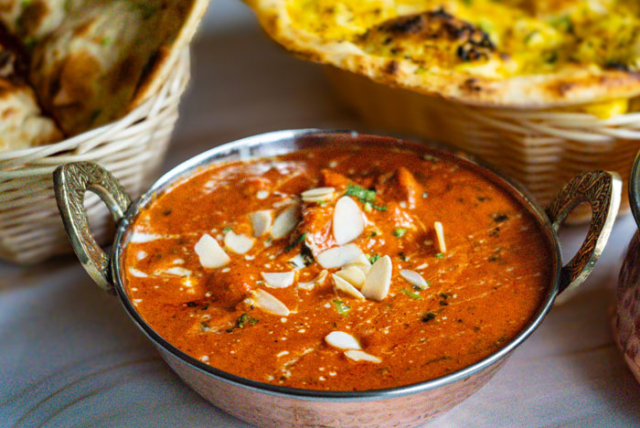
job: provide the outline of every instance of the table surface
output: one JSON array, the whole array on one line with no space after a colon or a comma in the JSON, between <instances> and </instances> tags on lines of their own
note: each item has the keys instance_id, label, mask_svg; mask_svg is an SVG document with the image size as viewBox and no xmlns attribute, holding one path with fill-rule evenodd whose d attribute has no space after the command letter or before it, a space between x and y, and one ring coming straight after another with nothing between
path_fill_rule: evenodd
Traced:
<instances>
[{"instance_id":1,"label":"table surface","mask_svg":"<svg viewBox=\"0 0 640 428\"><path fill-rule=\"evenodd\" d=\"M248 425L214 408L185 386L168 368L141 332L132 324L116 299L99 291L73 257L62 257L28 269L0 263L0 427L105 427L122 426L145 427L244 427ZM622 258L636 226L628 215L618 220L608 247L590 279L572 300L554 309L533 336L522 345L493 380L478 393L426 427L544 427L567 426L593 427L640 426L640 387L626 367L611 337L608 311ZM354 117L335 102L318 66L296 60L267 40L257 29L252 15L231 0L220 0L207 15L206 25L194 47L193 81L180 109L182 114L164 170L210 147L248 135L277 129L309 127L365 129ZM561 240L568 256L575 252L587 230L582 227L564 229Z\"/></svg>"}]
</instances>

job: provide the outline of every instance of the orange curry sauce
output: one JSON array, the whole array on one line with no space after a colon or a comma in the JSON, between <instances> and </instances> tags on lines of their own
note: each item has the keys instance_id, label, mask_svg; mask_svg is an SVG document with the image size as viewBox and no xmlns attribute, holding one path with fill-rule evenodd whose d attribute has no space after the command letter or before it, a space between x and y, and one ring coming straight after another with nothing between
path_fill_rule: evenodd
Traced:
<instances>
[{"instance_id":1,"label":"orange curry sauce","mask_svg":"<svg viewBox=\"0 0 640 428\"><path fill-rule=\"evenodd\" d=\"M409 152L373 148L367 149L322 149L302 151L275 158L212 165L163 194L138 216L125 254L126 290L137 311L161 337L198 360L239 376L283 386L323 390L366 390L401 386L440 377L486 358L516 336L528 323L541 304L553 279L548 244L536 221L511 196L465 167L440 158L421 158ZM357 280L349 293L337 288L333 275L342 268L322 268L317 256L337 245L333 227L335 203L346 195L355 202L363 219L364 231L346 245L374 261L388 255L392 269L389 293L380 300L359 296L362 285ZM219 268L204 267L196 246L207 233L228 257ZM327 344L326 336L337 331L349 334L368 360L350 358L347 351ZM272 219L271 231L256 238L250 214L261 210ZM255 302L257 294L265 292L288 311L288 316L271 312ZM311 202L301 201L301 192L320 187L334 187L333 195ZM434 222L442 222L447 251L442 252L434 228ZM373 270L359 258L351 263L365 276ZM281 239L272 238L273 229L284 230L294 228ZM225 235L233 232L232 248L225 244ZM410 282L400 273L405 269L416 281ZM289 273L274 277L262 273Z\"/></svg>"}]
</instances>

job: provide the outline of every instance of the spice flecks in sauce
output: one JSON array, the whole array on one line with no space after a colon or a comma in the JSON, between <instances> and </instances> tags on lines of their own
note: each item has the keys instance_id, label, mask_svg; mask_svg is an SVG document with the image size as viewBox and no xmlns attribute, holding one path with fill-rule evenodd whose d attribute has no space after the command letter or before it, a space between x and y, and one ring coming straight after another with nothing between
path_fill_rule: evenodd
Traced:
<instances>
[{"instance_id":1,"label":"spice flecks in sauce","mask_svg":"<svg viewBox=\"0 0 640 428\"><path fill-rule=\"evenodd\" d=\"M480 176L445 159L421 158L407 152L368 148L364 150L341 149L304 151L273 159L213 165L167 191L135 220L133 237L125 251L127 293L144 319L164 338L187 353L215 367L245 377L292 387L332 390L365 390L405 385L434 378L461 369L495 352L521 331L538 308L551 281L547 241L533 218L511 197ZM363 277L351 268L356 267L366 279L372 271L372 263L384 260L392 266L388 294L380 301L355 297L334 288L334 274L358 291ZM346 195L363 212L363 231L340 248L332 228L336 202ZM362 349L352 353L327 345L325 337L336 330L356 338ZM222 259L203 267L195 246L204 235ZM249 248L249 241L236 252L224 252L220 244L229 232L256 240ZM251 214L271 210L274 223L256 230ZM446 230L446 255L440 252L434 222L442 222ZM276 288L269 287L261 273L286 273L268 277ZM286 212L273 237L272 233L276 218ZM313 192L304 200L303 192L321 188L332 189ZM175 259L184 260L177 272ZM321 367L329 374L318 377Z\"/></svg>"}]
</instances>

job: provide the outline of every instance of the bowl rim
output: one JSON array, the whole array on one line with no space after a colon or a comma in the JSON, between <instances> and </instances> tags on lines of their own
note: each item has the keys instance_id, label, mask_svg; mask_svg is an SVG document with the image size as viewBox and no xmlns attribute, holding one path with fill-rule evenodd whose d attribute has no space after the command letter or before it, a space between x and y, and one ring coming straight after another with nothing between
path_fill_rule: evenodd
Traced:
<instances>
[{"instance_id":1,"label":"bowl rim","mask_svg":"<svg viewBox=\"0 0 640 428\"><path fill-rule=\"evenodd\" d=\"M561 252L558 237L544 211L525 188L490 165L467 154L436 143L423 144L391 137L363 134L353 131L341 130L299 129L269 132L244 138L212 148L181 163L163 175L143 194L134 201L118 224L111 252L110 263L111 280L121 303L132 320L155 345L205 375L214 377L225 382L262 393L290 398L319 401L357 401L387 399L420 393L463 380L486 369L506 357L529 337L539 326L551 308L558 294L562 267ZM329 391L286 387L253 380L232 374L204 363L177 348L155 332L136 310L126 293L123 276L122 259L130 226L134 223L138 213L167 189L211 164L238 159L256 159L269 156L252 156L250 151L281 143L295 144L307 138L315 139L348 138L377 144L406 148L422 155L429 154L447 158L477 172L508 193L527 211L536 219L547 240L555 272L551 278L551 282L544 300L526 326L501 349L473 364L441 377L407 385L374 390L354 391ZM283 150L277 150L272 156L293 152L282 145Z\"/></svg>"}]
</instances>

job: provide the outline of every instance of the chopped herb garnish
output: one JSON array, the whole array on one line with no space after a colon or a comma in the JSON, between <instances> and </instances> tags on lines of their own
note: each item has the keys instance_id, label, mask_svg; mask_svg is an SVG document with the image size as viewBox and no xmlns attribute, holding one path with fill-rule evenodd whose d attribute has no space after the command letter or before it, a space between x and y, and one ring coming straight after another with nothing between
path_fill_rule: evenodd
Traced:
<instances>
[{"instance_id":1,"label":"chopped herb garnish","mask_svg":"<svg viewBox=\"0 0 640 428\"><path fill-rule=\"evenodd\" d=\"M425 323L433 320L437 317L436 313L432 312L427 312L422 318L422 322L426 322Z\"/></svg>"},{"instance_id":2,"label":"chopped herb garnish","mask_svg":"<svg viewBox=\"0 0 640 428\"><path fill-rule=\"evenodd\" d=\"M306 237L306 233L302 233L304 234L299 235L293 242L285 247L285 253L289 252L295 248L302 243L303 243Z\"/></svg>"},{"instance_id":3,"label":"chopped herb garnish","mask_svg":"<svg viewBox=\"0 0 640 428\"><path fill-rule=\"evenodd\" d=\"M186 303L186 306L190 308L197 307L199 303L192 301Z\"/></svg>"},{"instance_id":4,"label":"chopped herb garnish","mask_svg":"<svg viewBox=\"0 0 640 428\"><path fill-rule=\"evenodd\" d=\"M497 213L492 215L493 220L497 223L501 223L509 219L508 215L504 214Z\"/></svg>"},{"instance_id":5,"label":"chopped herb garnish","mask_svg":"<svg viewBox=\"0 0 640 428\"><path fill-rule=\"evenodd\" d=\"M226 330L229 333L233 332L236 328L238 328L243 329L247 324L249 325L253 325L258 324L259 320L250 316L246 313L243 313L236 321L236 325Z\"/></svg>"},{"instance_id":6,"label":"chopped herb garnish","mask_svg":"<svg viewBox=\"0 0 640 428\"><path fill-rule=\"evenodd\" d=\"M100 43L103 45L109 45L111 42L111 38L107 37L104 37L101 41Z\"/></svg>"},{"instance_id":7,"label":"chopped herb garnish","mask_svg":"<svg viewBox=\"0 0 640 428\"><path fill-rule=\"evenodd\" d=\"M403 288L399 290L402 292L402 293L415 300L422 300L422 297L418 294L409 290Z\"/></svg>"},{"instance_id":8,"label":"chopped herb garnish","mask_svg":"<svg viewBox=\"0 0 640 428\"><path fill-rule=\"evenodd\" d=\"M382 232L375 230L376 231L372 231L368 237L370 238L368 239L371 239L377 236L381 235Z\"/></svg>"},{"instance_id":9,"label":"chopped herb garnish","mask_svg":"<svg viewBox=\"0 0 640 428\"><path fill-rule=\"evenodd\" d=\"M327 201L321 200L322 201L318 201L315 203L319 206L325 206L327 203Z\"/></svg>"},{"instance_id":10,"label":"chopped herb garnish","mask_svg":"<svg viewBox=\"0 0 640 428\"><path fill-rule=\"evenodd\" d=\"M386 211L387 207L385 206L378 206L374 204L376 198L376 194L375 190L368 190L358 185L351 184L347 186L346 196L351 196L357 198L361 203L365 204L364 209L369 212L374 209L381 211Z\"/></svg>"},{"instance_id":11,"label":"chopped herb garnish","mask_svg":"<svg viewBox=\"0 0 640 428\"><path fill-rule=\"evenodd\" d=\"M336 309L341 315L346 316L349 314L347 313L351 308L342 301L342 300L337 299L332 301Z\"/></svg>"},{"instance_id":12,"label":"chopped herb garnish","mask_svg":"<svg viewBox=\"0 0 640 428\"><path fill-rule=\"evenodd\" d=\"M569 33L573 32L573 23L571 19L568 15L563 15L565 16L555 17L550 20L550 24L554 27L558 29Z\"/></svg>"},{"instance_id":13,"label":"chopped herb garnish","mask_svg":"<svg viewBox=\"0 0 640 428\"><path fill-rule=\"evenodd\" d=\"M398 252L398 257L403 261L407 261L408 259L406 255L405 256L404 252L400 252L399 254Z\"/></svg>"},{"instance_id":14,"label":"chopped herb garnish","mask_svg":"<svg viewBox=\"0 0 640 428\"><path fill-rule=\"evenodd\" d=\"M376 194L375 190L368 190L358 185L351 184L347 186L346 196L351 196L355 197L360 200L360 202L364 203L369 202L375 202L376 198Z\"/></svg>"},{"instance_id":15,"label":"chopped herb garnish","mask_svg":"<svg viewBox=\"0 0 640 428\"><path fill-rule=\"evenodd\" d=\"M439 259L443 259L444 258L444 254L442 253L438 253L434 256Z\"/></svg>"},{"instance_id":16,"label":"chopped herb garnish","mask_svg":"<svg viewBox=\"0 0 640 428\"><path fill-rule=\"evenodd\" d=\"M407 229L405 228L395 228L392 233L395 237L400 238L404 236L407 232Z\"/></svg>"},{"instance_id":17,"label":"chopped herb garnish","mask_svg":"<svg viewBox=\"0 0 640 428\"><path fill-rule=\"evenodd\" d=\"M209 326L207 322L201 322L200 325L200 330L204 332L206 332L212 330L210 326Z\"/></svg>"},{"instance_id":18,"label":"chopped herb garnish","mask_svg":"<svg viewBox=\"0 0 640 428\"><path fill-rule=\"evenodd\" d=\"M131 7L140 11L143 19L146 20L150 18L157 12L159 8L153 5L150 5L145 2L147 1L139 1L139 2L131 4Z\"/></svg>"},{"instance_id":19,"label":"chopped herb garnish","mask_svg":"<svg viewBox=\"0 0 640 428\"><path fill-rule=\"evenodd\" d=\"M374 254L370 256L368 256L368 257L371 264L374 264L381 256L378 254Z\"/></svg>"},{"instance_id":20,"label":"chopped herb garnish","mask_svg":"<svg viewBox=\"0 0 640 428\"><path fill-rule=\"evenodd\" d=\"M227 226L223 228L223 233L225 233L225 234L231 231L232 231L232 227L231 226Z\"/></svg>"}]
</instances>

